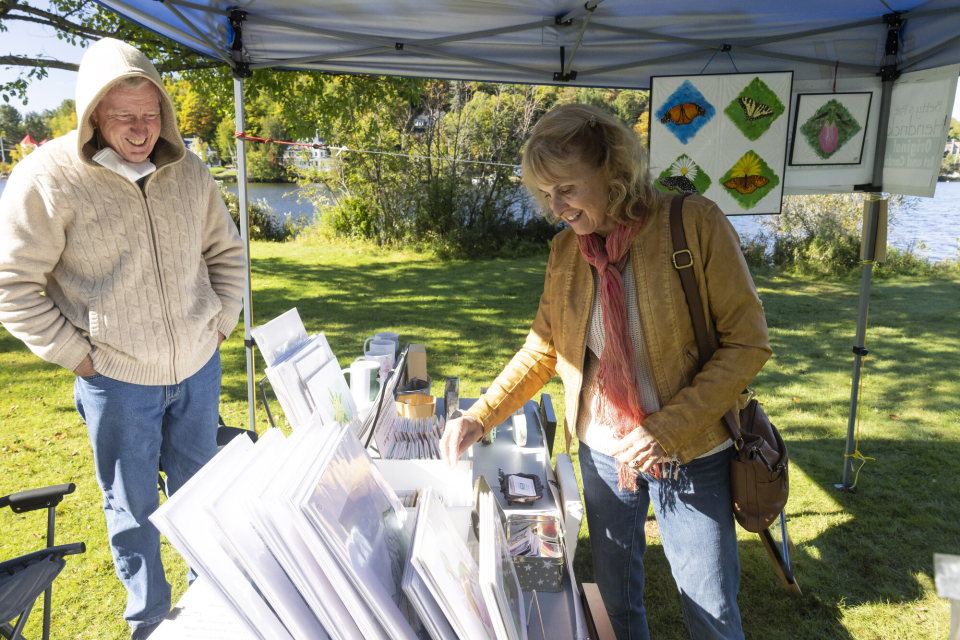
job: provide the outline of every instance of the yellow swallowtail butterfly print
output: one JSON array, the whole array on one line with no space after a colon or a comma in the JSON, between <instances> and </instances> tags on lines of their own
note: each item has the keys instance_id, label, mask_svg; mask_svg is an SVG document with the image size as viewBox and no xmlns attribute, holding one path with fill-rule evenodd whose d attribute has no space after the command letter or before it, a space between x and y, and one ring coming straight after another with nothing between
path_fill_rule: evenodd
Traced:
<instances>
[{"instance_id":1,"label":"yellow swallowtail butterfly print","mask_svg":"<svg viewBox=\"0 0 960 640\"><path fill-rule=\"evenodd\" d=\"M742 109L747 120L753 121L774 115L773 109L767 105L756 101L748 97L740 97L738 101Z\"/></svg>"}]
</instances>

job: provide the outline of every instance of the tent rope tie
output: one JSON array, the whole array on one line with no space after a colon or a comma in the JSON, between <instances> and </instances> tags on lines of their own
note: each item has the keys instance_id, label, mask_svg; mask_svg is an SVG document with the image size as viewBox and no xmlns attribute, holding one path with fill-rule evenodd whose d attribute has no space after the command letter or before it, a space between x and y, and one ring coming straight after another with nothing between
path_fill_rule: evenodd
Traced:
<instances>
[{"instance_id":1,"label":"tent rope tie","mask_svg":"<svg viewBox=\"0 0 960 640\"><path fill-rule=\"evenodd\" d=\"M860 472L868 460L875 460L875 458L864 456L859 450L860 420L863 394L862 390L864 378L865 357L861 357L860 370L859 392L857 402L857 414L855 434L855 450L853 454L845 454L844 458L849 458L862 461L856 472L853 484L851 485L850 490L856 487ZM864 261L863 264L872 264L874 261ZM866 322L864 334L866 335Z\"/></svg>"},{"instance_id":2,"label":"tent rope tie","mask_svg":"<svg viewBox=\"0 0 960 640\"><path fill-rule=\"evenodd\" d=\"M316 149L336 150L338 155L343 152L364 153L418 159L424 159L462 163L466 163L515 168L521 167L517 164L444 157L429 156L359 149L351 149L345 146L341 147L321 144L282 141L248 135L244 132L235 132L234 136L238 140L261 143L270 143L294 146L310 147Z\"/></svg>"}]
</instances>

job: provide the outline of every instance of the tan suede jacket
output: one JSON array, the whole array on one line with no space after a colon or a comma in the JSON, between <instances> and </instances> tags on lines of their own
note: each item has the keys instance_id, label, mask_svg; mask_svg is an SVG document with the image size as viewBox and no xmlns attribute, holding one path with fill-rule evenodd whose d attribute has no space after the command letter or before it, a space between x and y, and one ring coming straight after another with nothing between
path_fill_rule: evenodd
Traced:
<instances>
[{"instance_id":1,"label":"tan suede jacket","mask_svg":"<svg viewBox=\"0 0 960 640\"><path fill-rule=\"evenodd\" d=\"M740 248L739 236L716 204L700 196L689 196L683 206L683 223L710 332L718 349L701 372L698 367L696 339L680 279L671 259L673 254L669 223L670 195L662 194L659 203L630 247L637 288L637 300L643 331L662 408L642 422L668 455L676 454L684 464L729 439L721 418L725 412L746 401L743 391L772 354L763 308ZM485 433L502 422L559 372L564 385L566 400L564 424L568 452L576 424L593 290L591 268L581 255L573 229L566 229L553 239L543 291L535 321L525 343L488 390L467 412L481 420Z\"/></svg>"}]
</instances>

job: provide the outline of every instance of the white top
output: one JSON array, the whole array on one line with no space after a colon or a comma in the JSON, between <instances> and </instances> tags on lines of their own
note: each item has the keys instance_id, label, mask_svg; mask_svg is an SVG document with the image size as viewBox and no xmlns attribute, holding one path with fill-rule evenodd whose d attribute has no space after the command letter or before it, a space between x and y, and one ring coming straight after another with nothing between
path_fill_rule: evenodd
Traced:
<instances>
[{"instance_id":1,"label":"white top","mask_svg":"<svg viewBox=\"0 0 960 640\"><path fill-rule=\"evenodd\" d=\"M577 437L592 449L608 455L615 449L618 441L612 429L595 420L598 398L595 394L595 385L605 341L603 329L603 311L600 299L599 275L596 269L591 266L594 282L593 304L587 334L584 374L576 426ZM628 330L632 342L636 369L636 379L643 411L648 414L661 410L661 402L656 389L651 366L645 342L637 303L636 284L630 257L622 272L625 297L627 302ZM730 447L733 443L730 439L699 457L705 457Z\"/></svg>"}]
</instances>

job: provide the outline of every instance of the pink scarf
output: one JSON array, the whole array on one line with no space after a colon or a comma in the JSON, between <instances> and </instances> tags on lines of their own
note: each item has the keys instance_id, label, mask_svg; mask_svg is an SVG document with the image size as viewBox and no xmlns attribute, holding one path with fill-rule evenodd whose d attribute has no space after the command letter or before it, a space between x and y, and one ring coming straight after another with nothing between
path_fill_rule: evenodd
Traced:
<instances>
[{"instance_id":1,"label":"pink scarf","mask_svg":"<svg viewBox=\"0 0 960 640\"><path fill-rule=\"evenodd\" d=\"M599 275L600 297L603 314L603 327L605 342L595 388L598 399L598 421L612 429L617 438L621 439L638 427L647 415L641 406L632 341L629 336L624 284L621 272L627 262L631 242L643 227L642 223L636 226L620 225L604 239L595 234L577 235L579 247L586 261L596 269ZM623 465L618 462L619 488L636 489L636 477Z\"/></svg>"}]
</instances>

